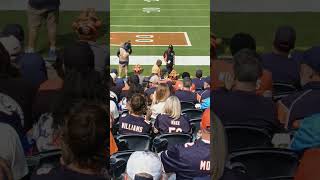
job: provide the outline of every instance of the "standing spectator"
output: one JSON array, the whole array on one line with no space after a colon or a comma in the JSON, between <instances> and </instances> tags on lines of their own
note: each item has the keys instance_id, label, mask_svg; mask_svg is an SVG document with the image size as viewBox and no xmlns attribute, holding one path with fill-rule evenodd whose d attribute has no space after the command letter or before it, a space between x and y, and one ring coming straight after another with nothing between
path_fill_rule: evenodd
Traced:
<instances>
[{"instance_id":1,"label":"standing spectator","mask_svg":"<svg viewBox=\"0 0 320 180\"><path fill-rule=\"evenodd\" d=\"M46 22L48 34L50 48L49 50L48 57L51 61L56 59L56 37L57 25L59 18L59 12L60 0L28 0L28 7L27 12L28 22L29 34L28 47L27 52L34 52L35 50L35 45L39 30L44 21Z\"/></svg>"},{"instance_id":2,"label":"standing spectator","mask_svg":"<svg viewBox=\"0 0 320 180\"><path fill-rule=\"evenodd\" d=\"M164 53L163 55L164 59L164 60L166 63L167 71L169 75L173 69L173 67L175 63L175 51L173 50L173 46L170 44L168 48Z\"/></svg>"},{"instance_id":3,"label":"standing spectator","mask_svg":"<svg viewBox=\"0 0 320 180\"><path fill-rule=\"evenodd\" d=\"M296 35L295 31L292 27L288 26L281 26L276 30L273 43L273 52L264 54L260 57L262 57L263 68L269 70L272 74L272 78L273 82L288 83L298 87L300 86L299 71L299 67L298 63L291 58L289 58L289 53L295 46ZM286 67L286 70L284 72L283 67Z\"/></svg>"},{"instance_id":4,"label":"standing spectator","mask_svg":"<svg viewBox=\"0 0 320 180\"><path fill-rule=\"evenodd\" d=\"M154 126L155 126L154 131L156 133L161 133L159 134L168 133L188 133L190 132L190 128L189 119L185 116L181 114L181 103L177 97L175 96L171 96L165 101L163 109L163 113L159 114L156 118Z\"/></svg>"},{"instance_id":5,"label":"standing spectator","mask_svg":"<svg viewBox=\"0 0 320 180\"><path fill-rule=\"evenodd\" d=\"M135 65L133 69L134 75L137 75L139 78L139 84L142 85L143 84L144 76L142 74L144 69L143 68L140 64L136 64L138 65Z\"/></svg>"},{"instance_id":6,"label":"standing spectator","mask_svg":"<svg viewBox=\"0 0 320 180\"><path fill-rule=\"evenodd\" d=\"M122 72L124 71L126 79L128 76L128 71L129 61L129 57L130 53L127 50L125 46L126 46L126 43L125 43L121 45L119 51L119 77L122 77Z\"/></svg>"},{"instance_id":7,"label":"standing spectator","mask_svg":"<svg viewBox=\"0 0 320 180\"><path fill-rule=\"evenodd\" d=\"M157 63L153 65L152 69L152 73L155 74L157 74L160 78L161 76L161 68L162 62L159 58L156 62Z\"/></svg>"}]
</instances>

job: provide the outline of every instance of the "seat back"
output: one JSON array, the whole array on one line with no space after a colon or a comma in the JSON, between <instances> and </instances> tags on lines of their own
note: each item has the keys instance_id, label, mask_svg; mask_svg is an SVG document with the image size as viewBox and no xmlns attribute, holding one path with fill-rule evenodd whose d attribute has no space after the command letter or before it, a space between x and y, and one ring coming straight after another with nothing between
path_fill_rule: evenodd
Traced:
<instances>
[{"instance_id":1,"label":"seat back","mask_svg":"<svg viewBox=\"0 0 320 180\"><path fill-rule=\"evenodd\" d=\"M273 82L273 98L275 101L280 100L280 99L289 95L297 91L296 87L291 84L275 82L274 84Z\"/></svg>"},{"instance_id":2,"label":"seat back","mask_svg":"<svg viewBox=\"0 0 320 180\"><path fill-rule=\"evenodd\" d=\"M199 133L200 127L201 119L192 119L191 118L190 123L192 130L192 132L193 140L197 139L198 131Z\"/></svg>"},{"instance_id":3,"label":"seat back","mask_svg":"<svg viewBox=\"0 0 320 180\"><path fill-rule=\"evenodd\" d=\"M194 109L195 109L195 105L193 103L189 102L180 101L182 102L180 102L181 104L181 110Z\"/></svg>"},{"instance_id":4,"label":"seat back","mask_svg":"<svg viewBox=\"0 0 320 180\"><path fill-rule=\"evenodd\" d=\"M229 152L237 151L239 150L251 148L262 147L272 147L271 138L267 131L260 128L254 126L242 125L228 125L224 127L226 132L228 142L228 146Z\"/></svg>"},{"instance_id":5,"label":"seat back","mask_svg":"<svg viewBox=\"0 0 320 180\"><path fill-rule=\"evenodd\" d=\"M147 135L144 135L132 134L130 135L119 135L115 138L119 145L120 144L119 149L120 147L120 151L125 150L133 150L137 151L148 150L150 149L150 145L151 137Z\"/></svg>"},{"instance_id":6,"label":"seat back","mask_svg":"<svg viewBox=\"0 0 320 180\"><path fill-rule=\"evenodd\" d=\"M172 146L173 146L177 144L184 144L191 141L192 137L191 135L187 134L179 134L174 133L170 134L163 134L158 136L154 138L153 143L153 150L157 152L160 152L165 150Z\"/></svg>"},{"instance_id":7,"label":"seat back","mask_svg":"<svg viewBox=\"0 0 320 180\"><path fill-rule=\"evenodd\" d=\"M234 152L229 155L228 164L232 169L234 164L238 166L240 163L243 169L248 175L254 179L263 179L279 177L293 177L299 163L299 156L294 152L287 149L267 148L258 148L254 149Z\"/></svg>"},{"instance_id":8,"label":"seat back","mask_svg":"<svg viewBox=\"0 0 320 180\"><path fill-rule=\"evenodd\" d=\"M190 119L201 119L202 117L203 112L201 110L193 109L185 109L187 110L182 110L182 114L186 116Z\"/></svg>"},{"instance_id":9,"label":"seat back","mask_svg":"<svg viewBox=\"0 0 320 180\"><path fill-rule=\"evenodd\" d=\"M123 152L118 152L114 154L111 155L110 160L110 167L111 173L114 178L120 177L125 171L127 162L130 156L134 151L121 151Z\"/></svg>"}]
</instances>

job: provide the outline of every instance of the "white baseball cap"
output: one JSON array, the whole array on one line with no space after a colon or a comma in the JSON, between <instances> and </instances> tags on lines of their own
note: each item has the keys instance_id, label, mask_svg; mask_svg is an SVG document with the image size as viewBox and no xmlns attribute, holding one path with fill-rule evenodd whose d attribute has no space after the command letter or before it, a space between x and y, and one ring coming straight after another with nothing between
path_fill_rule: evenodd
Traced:
<instances>
[{"instance_id":1,"label":"white baseball cap","mask_svg":"<svg viewBox=\"0 0 320 180\"><path fill-rule=\"evenodd\" d=\"M160 159L158 155L152 152L148 151L137 151L132 153L128 160L127 164L126 171L128 175L132 180L134 179L136 174L145 173L149 174L153 176L153 180L160 180L161 176L163 172L163 167Z\"/></svg>"}]
</instances>

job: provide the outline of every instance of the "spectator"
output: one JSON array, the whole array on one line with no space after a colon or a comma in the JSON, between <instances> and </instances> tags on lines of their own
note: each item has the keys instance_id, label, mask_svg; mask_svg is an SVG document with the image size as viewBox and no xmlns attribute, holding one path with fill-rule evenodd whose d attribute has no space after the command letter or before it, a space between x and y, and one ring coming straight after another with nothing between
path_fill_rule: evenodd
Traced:
<instances>
[{"instance_id":1,"label":"spectator","mask_svg":"<svg viewBox=\"0 0 320 180\"><path fill-rule=\"evenodd\" d=\"M120 134L146 134L150 133L151 128L151 124L149 120L144 118L143 115L146 114L147 110L147 105L146 100L144 96L140 94L133 94L128 103L128 106L129 114L125 114L120 117L119 122L120 126L119 131Z\"/></svg>"},{"instance_id":2,"label":"spectator","mask_svg":"<svg viewBox=\"0 0 320 180\"><path fill-rule=\"evenodd\" d=\"M202 114L201 127L201 131L202 135L201 139L195 141L195 142L183 144L178 144L171 147L167 150L161 153L160 157L164 167L165 173L176 173L176 179L178 180L187 179L191 179L195 177L199 177L206 176L210 175L210 160L211 156L210 149L210 138L211 134L210 127L210 110L208 109Z\"/></svg>"},{"instance_id":3,"label":"spectator","mask_svg":"<svg viewBox=\"0 0 320 180\"><path fill-rule=\"evenodd\" d=\"M179 90L176 91L175 94L179 99L181 101L185 102L189 102L196 103L197 101L196 95L195 93L191 91L192 82L190 78L187 77L183 79L183 88Z\"/></svg>"},{"instance_id":4,"label":"spectator","mask_svg":"<svg viewBox=\"0 0 320 180\"><path fill-rule=\"evenodd\" d=\"M234 67L235 77L228 77L229 81L226 83L229 90L231 91L221 90L216 90L212 92L214 98L214 102L212 108L215 113L222 121L224 125L231 124L239 124L254 125L269 130L274 131L278 128L278 124L276 118L275 106L271 99L260 96L255 93L257 81L262 73L262 68L259 62L259 57L253 50L243 49L238 52L234 57Z\"/></svg>"},{"instance_id":5,"label":"spectator","mask_svg":"<svg viewBox=\"0 0 320 180\"><path fill-rule=\"evenodd\" d=\"M33 0L28 0L28 7L27 11L29 34L28 47L27 52L32 54L35 50L35 45L39 30L44 21L46 22L50 47L48 55L49 60L55 60L57 56L56 53L56 36L57 24L59 17L59 12L60 0L55 0L49 1L41 0L37 1Z\"/></svg>"},{"instance_id":6,"label":"spectator","mask_svg":"<svg viewBox=\"0 0 320 180\"><path fill-rule=\"evenodd\" d=\"M15 180L19 180L26 176L28 173L28 168L24 153L24 152L19 136L14 128L13 128L9 125L4 123L0 123L0 130L2 139L0 142L0 157L4 159L8 164L8 166L11 170L13 175L13 179Z\"/></svg>"},{"instance_id":7,"label":"spectator","mask_svg":"<svg viewBox=\"0 0 320 180\"><path fill-rule=\"evenodd\" d=\"M3 37L2 38L1 36L0 41L5 48L9 54L10 58L12 62L15 62L16 58L22 53L22 48L20 42L15 36L11 35Z\"/></svg>"},{"instance_id":8,"label":"spectator","mask_svg":"<svg viewBox=\"0 0 320 180\"><path fill-rule=\"evenodd\" d=\"M142 74L143 73L143 69L141 65L140 64L136 64L138 65L135 65L133 69L134 75L137 75L139 78L139 84L142 85L144 78Z\"/></svg>"},{"instance_id":9,"label":"spectator","mask_svg":"<svg viewBox=\"0 0 320 180\"><path fill-rule=\"evenodd\" d=\"M125 85L125 84L123 80L124 79L117 77L119 76L118 73L117 69L111 69L110 73L114 73L116 76L115 80L114 80L116 84L116 86L120 88L121 90Z\"/></svg>"},{"instance_id":10,"label":"spectator","mask_svg":"<svg viewBox=\"0 0 320 180\"><path fill-rule=\"evenodd\" d=\"M156 89L152 96L152 103L151 107L152 115L153 118L156 118L157 115L163 113L164 111L165 102L170 95L170 90L167 84L159 84Z\"/></svg>"},{"instance_id":11,"label":"spectator","mask_svg":"<svg viewBox=\"0 0 320 180\"><path fill-rule=\"evenodd\" d=\"M299 73L299 67L297 63L293 59L289 58L289 53L295 46L296 35L295 31L292 27L288 26L281 26L276 30L273 43L273 52L264 54L262 56L262 63L264 68L268 70L272 73L272 78L273 82L288 83L294 85L298 87L300 86ZM283 67L286 67L286 71L283 71Z\"/></svg>"},{"instance_id":12,"label":"spectator","mask_svg":"<svg viewBox=\"0 0 320 180\"><path fill-rule=\"evenodd\" d=\"M8 24L3 28L2 33L2 35L6 36L10 36L10 35L14 36L17 40L18 39L21 45L21 47L23 47L25 38L23 27L19 24Z\"/></svg>"},{"instance_id":13,"label":"spectator","mask_svg":"<svg viewBox=\"0 0 320 180\"><path fill-rule=\"evenodd\" d=\"M164 59L164 60L166 63L167 72L170 74L173 69L173 67L175 63L175 51L173 50L173 46L170 44L168 48L164 53L163 55Z\"/></svg>"},{"instance_id":14,"label":"spectator","mask_svg":"<svg viewBox=\"0 0 320 180\"><path fill-rule=\"evenodd\" d=\"M192 82L195 86L196 90L202 90L204 85L204 79L202 79L202 70L197 70L196 73L196 78L194 78L193 77Z\"/></svg>"},{"instance_id":15,"label":"spectator","mask_svg":"<svg viewBox=\"0 0 320 180\"><path fill-rule=\"evenodd\" d=\"M108 140L107 133L107 124L108 114L105 108L99 104L83 101L71 108L71 109L68 113L64 115L65 124L63 125L61 138L62 160L63 164L56 168L40 167L31 178L32 180L45 179L51 180L62 179L77 179L99 180L106 179L104 172L105 172L105 160L107 157L105 146Z\"/></svg>"},{"instance_id":16,"label":"spectator","mask_svg":"<svg viewBox=\"0 0 320 180\"><path fill-rule=\"evenodd\" d=\"M149 178L153 180L163 180L165 176L164 177L163 167L160 158L155 153L146 151L137 151L133 153L132 153L128 160L126 168L125 179L128 180L138 180L138 177L145 177L142 179L146 179Z\"/></svg>"},{"instance_id":17,"label":"spectator","mask_svg":"<svg viewBox=\"0 0 320 180\"><path fill-rule=\"evenodd\" d=\"M210 92L211 94L210 87L210 82L211 84L210 80L211 81L210 77L206 77L208 78L204 78L204 81L203 90L197 92L197 98L198 102L202 102L201 101L210 97Z\"/></svg>"},{"instance_id":18,"label":"spectator","mask_svg":"<svg viewBox=\"0 0 320 180\"><path fill-rule=\"evenodd\" d=\"M156 62L157 63L153 65L152 69L152 73L158 75L160 78L161 76L161 68L162 62L159 58Z\"/></svg>"},{"instance_id":19,"label":"spectator","mask_svg":"<svg viewBox=\"0 0 320 180\"><path fill-rule=\"evenodd\" d=\"M181 104L179 100L176 96L171 96L166 99L166 100L163 107L163 113L159 114L156 118L154 126L154 131L156 134L159 133L161 134L166 133L190 133L190 128L189 119L185 116L181 114Z\"/></svg>"},{"instance_id":20,"label":"spectator","mask_svg":"<svg viewBox=\"0 0 320 180\"><path fill-rule=\"evenodd\" d=\"M287 97L281 99L281 100L278 104L278 118L283 125L288 128L299 128L299 120L309 116L320 112L319 104L320 100L320 63L319 59L320 55L320 46L315 47L311 48L304 53L302 61L300 67L300 75L302 90Z\"/></svg>"},{"instance_id":21,"label":"spectator","mask_svg":"<svg viewBox=\"0 0 320 180\"><path fill-rule=\"evenodd\" d=\"M125 43L121 45L119 51L119 77L123 77L121 76L123 71L124 71L126 79L128 77L128 73L129 57L130 53L126 50L124 46L125 44Z\"/></svg>"},{"instance_id":22,"label":"spectator","mask_svg":"<svg viewBox=\"0 0 320 180\"><path fill-rule=\"evenodd\" d=\"M216 67L212 69L211 75L212 79L213 89L217 89L225 87L225 85L226 77L234 74L233 70L233 66L234 62L231 57L227 57L222 59L217 59L212 62L212 67ZM251 35L244 33L236 33L231 39L230 46L230 50L233 56L239 51L242 49L250 49L254 51L256 51L256 44L255 40ZM262 95L266 97L271 97L272 95L272 74L268 71L264 69L263 68L262 75L258 81L258 85L256 89L256 93L259 95Z\"/></svg>"}]
</instances>

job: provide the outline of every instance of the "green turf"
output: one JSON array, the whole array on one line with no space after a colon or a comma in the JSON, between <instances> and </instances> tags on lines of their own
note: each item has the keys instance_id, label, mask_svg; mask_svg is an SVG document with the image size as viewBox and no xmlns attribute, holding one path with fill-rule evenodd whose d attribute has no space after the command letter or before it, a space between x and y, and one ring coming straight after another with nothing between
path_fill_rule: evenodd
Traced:
<instances>
[{"instance_id":1,"label":"green turf","mask_svg":"<svg viewBox=\"0 0 320 180\"><path fill-rule=\"evenodd\" d=\"M176 55L179 56L187 55L200 56L208 56L209 54L210 10L210 0L159 0L159 2L151 2L149 3L142 0L111 0L110 16L111 32L125 31L140 32L187 32L192 45L191 47L175 47ZM161 55L167 47L133 47L134 55ZM160 8L161 12L159 13L149 13L149 14L142 12L142 9L148 7L155 7ZM156 27L116 27L111 25L137 25L158 26ZM110 50L111 55L115 55L118 49L116 46L112 46ZM201 27L157 27L159 26L203 26Z\"/></svg>"},{"instance_id":2,"label":"green turf","mask_svg":"<svg viewBox=\"0 0 320 180\"><path fill-rule=\"evenodd\" d=\"M295 12L293 13L212 13L211 16L212 30L218 37L223 38L230 39L234 33L243 32L250 33L256 40L258 52L266 52L271 51L272 47L273 34L276 28L281 25L291 25L296 29L297 37L296 45L297 49L305 49L313 45L319 44L320 36L320 27L315 20L320 18L320 13ZM228 53L227 49L224 53Z\"/></svg>"},{"instance_id":3,"label":"green turf","mask_svg":"<svg viewBox=\"0 0 320 180\"><path fill-rule=\"evenodd\" d=\"M63 47L75 41L77 38L71 27L72 22L77 18L80 12L76 11L64 11L60 13L57 35L57 47ZM0 11L0 30L5 25L14 23L21 24L25 31L25 38L27 43L27 35L28 33L26 11ZM36 49L41 53L45 54L48 50L48 40L45 25L41 29L37 43ZM105 42L105 35L107 31L106 27L108 22L107 17L104 12L98 12L98 16L103 22L105 24L101 30L100 35L98 42L101 43Z\"/></svg>"},{"instance_id":4,"label":"green turf","mask_svg":"<svg viewBox=\"0 0 320 180\"><path fill-rule=\"evenodd\" d=\"M196 76L195 75L196 70L201 69L203 72L203 76L209 76L210 72L209 66L185 66L178 65L174 66L175 70L180 74L182 74L184 72L189 72L192 77ZM148 76L151 75L151 71L152 67L151 65L144 65L142 66L144 70L143 73L144 76ZM133 65L129 65L129 75L133 74L132 73ZM116 65L112 65L111 64L110 69L118 69L118 66ZM162 68L166 66L161 67Z\"/></svg>"}]
</instances>

